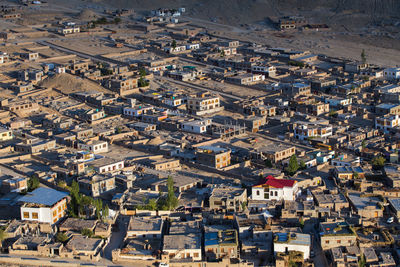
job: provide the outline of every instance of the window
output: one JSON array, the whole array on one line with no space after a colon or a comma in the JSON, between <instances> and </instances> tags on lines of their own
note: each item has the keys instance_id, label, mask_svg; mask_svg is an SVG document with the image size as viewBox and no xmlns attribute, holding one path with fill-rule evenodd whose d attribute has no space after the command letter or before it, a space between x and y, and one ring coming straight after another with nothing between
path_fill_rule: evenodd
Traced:
<instances>
[{"instance_id":1,"label":"window","mask_svg":"<svg viewBox=\"0 0 400 267\"><path fill-rule=\"evenodd\" d=\"M256 194L256 195L260 195L260 193L257 189Z\"/></svg>"},{"instance_id":2,"label":"window","mask_svg":"<svg viewBox=\"0 0 400 267\"><path fill-rule=\"evenodd\" d=\"M341 242L341 240L337 240L337 244L340 244Z\"/></svg>"},{"instance_id":3,"label":"window","mask_svg":"<svg viewBox=\"0 0 400 267\"><path fill-rule=\"evenodd\" d=\"M328 244L329 244L329 240L326 240L325 243Z\"/></svg>"},{"instance_id":4,"label":"window","mask_svg":"<svg viewBox=\"0 0 400 267\"><path fill-rule=\"evenodd\" d=\"M23 218L26 219L30 218L29 213L30 212L23 212Z\"/></svg>"},{"instance_id":5,"label":"window","mask_svg":"<svg viewBox=\"0 0 400 267\"><path fill-rule=\"evenodd\" d=\"M195 257L199 257L199 253L194 253L194 257L197 258Z\"/></svg>"},{"instance_id":6,"label":"window","mask_svg":"<svg viewBox=\"0 0 400 267\"><path fill-rule=\"evenodd\" d=\"M57 211L55 211L57 210L53 211L53 216L54 218L57 214Z\"/></svg>"},{"instance_id":7,"label":"window","mask_svg":"<svg viewBox=\"0 0 400 267\"><path fill-rule=\"evenodd\" d=\"M38 213L37 212L33 212L32 215L32 219L38 219Z\"/></svg>"}]
</instances>

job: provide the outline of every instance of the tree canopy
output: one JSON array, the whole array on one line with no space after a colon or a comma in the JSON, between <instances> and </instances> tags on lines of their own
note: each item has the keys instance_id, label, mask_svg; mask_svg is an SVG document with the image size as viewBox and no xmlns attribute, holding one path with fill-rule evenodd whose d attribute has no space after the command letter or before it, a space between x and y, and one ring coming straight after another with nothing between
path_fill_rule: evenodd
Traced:
<instances>
[{"instance_id":1,"label":"tree canopy","mask_svg":"<svg viewBox=\"0 0 400 267\"><path fill-rule=\"evenodd\" d=\"M382 169L384 167L386 160L384 157L380 155L381 156L376 156L372 159L371 163L374 169L379 170L377 169Z\"/></svg>"},{"instance_id":2,"label":"tree canopy","mask_svg":"<svg viewBox=\"0 0 400 267\"><path fill-rule=\"evenodd\" d=\"M286 169L289 175L294 175L297 171L299 168L299 166L296 155L292 155L290 158L288 167L286 168L288 169Z\"/></svg>"},{"instance_id":3,"label":"tree canopy","mask_svg":"<svg viewBox=\"0 0 400 267\"><path fill-rule=\"evenodd\" d=\"M36 189L40 186L40 182L38 178L36 177L31 177L28 181L28 191L30 192Z\"/></svg>"}]
</instances>

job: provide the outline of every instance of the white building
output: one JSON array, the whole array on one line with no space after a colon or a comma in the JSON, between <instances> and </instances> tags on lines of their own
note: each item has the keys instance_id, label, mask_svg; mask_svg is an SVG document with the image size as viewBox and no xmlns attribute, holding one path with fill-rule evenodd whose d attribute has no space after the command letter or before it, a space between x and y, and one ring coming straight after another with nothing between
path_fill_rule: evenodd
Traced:
<instances>
[{"instance_id":1,"label":"white building","mask_svg":"<svg viewBox=\"0 0 400 267\"><path fill-rule=\"evenodd\" d=\"M272 176L267 176L264 181L252 187L252 191L251 200L288 200L292 201L295 200L296 192L297 194L298 188L297 181L293 180L285 179L277 179Z\"/></svg>"},{"instance_id":2,"label":"white building","mask_svg":"<svg viewBox=\"0 0 400 267\"><path fill-rule=\"evenodd\" d=\"M383 74L385 79L390 80L396 80L400 79L400 68L386 68L388 69L384 69Z\"/></svg>"},{"instance_id":3,"label":"white building","mask_svg":"<svg viewBox=\"0 0 400 267\"><path fill-rule=\"evenodd\" d=\"M394 128L398 128L400 124L400 119L399 115L386 115L388 116L381 117L377 117L375 120L375 128L381 130L382 130L386 133L390 131L390 130Z\"/></svg>"},{"instance_id":4,"label":"white building","mask_svg":"<svg viewBox=\"0 0 400 267\"><path fill-rule=\"evenodd\" d=\"M190 43L192 44L187 44L186 47L187 50L195 50L200 49L200 44L198 43Z\"/></svg>"},{"instance_id":5,"label":"white building","mask_svg":"<svg viewBox=\"0 0 400 267\"><path fill-rule=\"evenodd\" d=\"M164 50L165 52L170 53L176 53L183 52L187 50L185 45L182 45L178 46L174 47L176 48L170 47L165 47Z\"/></svg>"},{"instance_id":6,"label":"white building","mask_svg":"<svg viewBox=\"0 0 400 267\"><path fill-rule=\"evenodd\" d=\"M274 253L280 252L295 251L302 252L303 254L303 259L305 260L309 258L310 257L311 239L310 235L308 234L296 233L290 232L292 233L276 233L274 236Z\"/></svg>"},{"instance_id":7,"label":"white building","mask_svg":"<svg viewBox=\"0 0 400 267\"><path fill-rule=\"evenodd\" d=\"M55 70L56 73L60 74L61 73L65 73L66 72L65 67L56 67Z\"/></svg>"},{"instance_id":8,"label":"white building","mask_svg":"<svg viewBox=\"0 0 400 267\"><path fill-rule=\"evenodd\" d=\"M21 215L21 219L24 220L40 222L53 224L64 217L66 215L68 194L50 188L40 187L20 198L19 202L23 203L20 209Z\"/></svg>"},{"instance_id":9,"label":"white building","mask_svg":"<svg viewBox=\"0 0 400 267\"><path fill-rule=\"evenodd\" d=\"M331 98L327 98L325 99L325 103L329 103L330 106L335 107L340 106L344 106L351 105L352 103L352 98L345 98L333 97Z\"/></svg>"},{"instance_id":10,"label":"white building","mask_svg":"<svg viewBox=\"0 0 400 267\"><path fill-rule=\"evenodd\" d=\"M184 131L201 134L202 133L206 133L209 128L211 127L212 119L202 119L204 120L199 120L184 122L181 123L181 129Z\"/></svg>"},{"instance_id":11,"label":"white building","mask_svg":"<svg viewBox=\"0 0 400 267\"><path fill-rule=\"evenodd\" d=\"M108 152L108 145L107 141L90 141L86 143L78 143L78 149L82 150L89 151L96 154L99 153L104 153Z\"/></svg>"},{"instance_id":12,"label":"white building","mask_svg":"<svg viewBox=\"0 0 400 267\"><path fill-rule=\"evenodd\" d=\"M123 113L125 116L135 117L139 117L142 115L147 113L148 112L153 110L155 108L151 106L145 106L137 105L139 106L131 107L125 107L124 106Z\"/></svg>"},{"instance_id":13,"label":"white building","mask_svg":"<svg viewBox=\"0 0 400 267\"><path fill-rule=\"evenodd\" d=\"M179 98L166 98L168 99L164 99L164 104L165 104L172 107L177 107L183 104L183 100Z\"/></svg>"},{"instance_id":14,"label":"white building","mask_svg":"<svg viewBox=\"0 0 400 267\"><path fill-rule=\"evenodd\" d=\"M13 135L12 130L0 127L0 141L7 141L13 139L14 136Z\"/></svg>"},{"instance_id":15,"label":"white building","mask_svg":"<svg viewBox=\"0 0 400 267\"><path fill-rule=\"evenodd\" d=\"M311 123L304 122L300 122L294 129L294 134L296 139L302 140L306 140L309 138L316 138L314 137L322 138L326 138L333 135L333 127L329 125L323 125Z\"/></svg>"},{"instance_id":16,"label":"white building","mask_svg":"<svg viewBox=\"0 0 400 267\"><path fill-rule=\"evenodd\" d=\"M118 161L113 161L112 159L108 158L102 158L94 161L89 164L90 165L94 168L94 170L98 173L114 172L122 170L125 166L124 165L124 160Z\"/></svg>"},{"instance_id":17,"label":"white building","mask_svg":"<svg viewBox=\"0 0 400 267\"><path fill-rule=\"evenodd\" d=\"M276 68L275 66L263 65L255 65L251 66L251 72L254 73L260 73L266 75L266 77L272 77L276 75Z\"/></svg>"}]
</instances>

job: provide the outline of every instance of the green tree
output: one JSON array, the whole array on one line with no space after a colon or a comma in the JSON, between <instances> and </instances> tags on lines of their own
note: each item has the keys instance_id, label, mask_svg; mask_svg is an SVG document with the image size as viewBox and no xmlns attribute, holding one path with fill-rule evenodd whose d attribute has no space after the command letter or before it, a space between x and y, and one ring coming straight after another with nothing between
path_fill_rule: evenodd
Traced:
<instances>
[{"instance_id":1,"label":"green tree","mask_svg":"<svg viewBox=\"0 0 400 267\"><path fill-rule=\"evenodd\" d=\"M363 151L366 147L366 142L364 139L361 144L362 148Z\"/></svg>"},{"instance_id":2,"label":"green tree","mask_svg":"<svg viewBox=\"0 0 400 267\"><path fill-rule=\"evenodd\" d=\"M96 21L96 23L101 24L107 24L108 22L106 18L104 17L100 18Z\"/></svg>"},{"instance_id":3,"label":"green tree","mask_svg":"<svg viewBox=\"0 0 400 267\"><path fill-rule=\"evenodd\" d=\"M361 267L365 267L366 265L366 260L364 254L361 254L360 259L358 263L358 266Z\"/></svg>"},{"instance_id":4,"label":"green tree","mask_svg":"<svg viewBox=\"0 0 400 267\"><path fill-rule=\"evenodd\" d=\"M74 217L78 217L79 215L79 209L81 201L81 196L79 193L79 187L78 183L74 180L71 185L70 190L71 202L69 208L69 212L70 216Z\"/></svg>"},{"instance_id":5,"label":"green tree","mask_svg":"<svg viewBox=\"0 0 400 267\"><path fill-rule=\"evenodd\" d=\"M300 217L299 222L301 228L303 229L304 227L304 221L303 217Z\"/></svg>"},{"instance_id":6,"label":"green tree","mask_svg":"<svg viewBox=\"0 0 400 267\"><path fill-rule=\"evenodd\" d=\"M177 44L176 40L173 40L171 46L173 49L174 51L177 46Z\"/></svg>"},{"instance_id":7,"label":"green tree","mask_svg":"<svg viewBox=\"0 0 400 267\"><path fill-rule=\"evenodd\" d=\"M361 53L361 60L363 64L365 64L367 60L367 56L365 50L363 49Z\"/></svg>"},{"instance_id":8,"label":"green tree","mask_svg":"<svg viewBox=\"0 0 400 267\"><path fill-rule=\"evenodd\" d=\"M30 192L38 188L40 185L39 179L36 177L31 177L28 181L28 191Z\"/></svg>"},{"instance_id":9,"label":"green tree","mask_svg":"<svg viewBox=\"0 0 400 267\"><path fill-rule=\"evenodd\" d=\"M121 22L121 18L117 17L115 19L114 17L114 22L115 24L119 24Z\"/></svg>"},{"instance_id":10,"label":"green tree","mask_svg":"<svg viewBox=\"0 0 400 267\"><path fill-rule=\"evenodd\" d=\"M6 239L7 238L7 234L5 233L4 229L0 229L0 242Z\"/></svg>"},{"instance_id":11,"label":"green tree","mask_svg":"<svg viewBox=\"0 0 400 267\"><path fill-rule=\"evenodd\" d=\"M223 57L225 56L225 51L223 50L221 50L220 56Z\"/></svg>"},{"instance_id":12,"label":"green tree","mask_svg":"<svg viewBox=\"0 0 400 267\"><path fill-rule=\"evenodd\" d=\"M241 203L242 211L244 211L246 209L247 203L248 202L243 202Z\"/></svg>"},{"instance_id":13,"label":"green tree","mask_svg":"<svg viewBox=\"0 0 400 267\"><path fill-rule=\"evenodd\" d=\"M148 210L157 210L157 200L153 198L148 200L146 205Z\"/></svg>"},{"instance_id":14,"label":"green tree","mask_svg":"<svg viewBox=\"0 0 400 267\"><path fill-rule=\"evenodd\" d=\"M288 165L287 169L286 169L289 174L290 175L294 175L297 171L299 168L299 166L296 155L292 155L289 161L289 165Z\"/></svg>"},{"instance_id":15,"label":"green tree","mask_svg":"<svg viewBox=\"0 0 400 267\"><path fill-rule=\"evenodd\" d=\"M178 200L175 194L174 189L174 182L172 177L170 176L168 176L167 183L168 192L167 197L167 203L166 203L169 210L175 209L178 204Z\"/></svg>"},{"instance_id":16,"label":"green tree","mask_svg":"<svg viewBox=\"0 0 400 267\"><path fill-rule=\"evenodd\" d=\"M353 172L353 179L358 179L359 177L359 173L357 172Z\"/></svg>"},{"instance_id":17,"label":"green tree","mask_svg":"<svg viewBox=\"0 0 400 267\"><path fill-rule=\"evenodd\" d=\"M139 71L140 77L143 77L144 78L147 74L145 69L143 68L142 67Z\"/></svg>"},{"instance_id":18,"label":"green tree","mask_svg":"<svg viewBox=\"0 0 400 267\"><path fill-rule=\"evenodd\" d=\"M104 205L106 206L103 206L102 214L103 218L107 218L109 215L109 209L108 205Z\"/></svg>"},{"instance_id":19,"label":"green tree","mask_svg":"<svg viewBox=\"0 0 400 267\"><path fill-rule=\"evenodd\" d=\"M268 168L272 168L273 166L273 165L270 159L265 159L264 162L266 167Z\"/></svg>"},{"instance_id":20,"label":"green tree","mask_svg":"<svg viewBox=\"0 0 400 267\"><path fill-rule=\"evenodd\" d=\"M90 238L94 235L93 231L89 229L85 228L81 230L81 235L86 236Z\"/></svg>"},{"instance_id":21,"label":"green tree","mask_svg":"<svg viewBox=\"0 0 400 267\"><path fill-rule=\"evenodd\" d=\"M376 156L372 159L371 163L374 169L377 170L382 169L384 167L386 159L385 161L385 158L383 156L379 155L380 156Z\"/></svg>"},{"instance_id":22,"label":"green tree","mask_svg":"<svg viewBox=\"0 0 400 267\"><path fill-rule=\"evenodd\" d=\"M56 235L56 241L62 243L66 243L68 240L69 239L67 235L63 232L58 232Z\"/></svg>"},{"instance_id":23,"label":"green tree","mask_svg":"<svg viewBox=\"0 0 400 267\"><path fill-rule=\"evenodd\" d=\"M302 160L300 160L299 163L299 169L303 170L307 168L305 162Z\"/></svg>"},{"instance_id":24,"label":"green tree","mask_svg":"<svg viewBox=\"0 0 400 267\"><path fill-rule=\"evenodd\" d=\"M96 211L95 210L96 217L99 221L100 220L102 219L102 215L101 213L103 206L102 200L100 199L94 199L93 203L95 207Z\"/></svg>"},{"instance_id":25,"label":"green tree","mask_svg":"<svg viewBox=\"0 0 400 267\"><path fill-rule=\"evenodd\" d=\"M138 81L139 88L140 87L145 87L149 85L149 82L143 77L141 77Z\"/></svg>"}]
</instances>

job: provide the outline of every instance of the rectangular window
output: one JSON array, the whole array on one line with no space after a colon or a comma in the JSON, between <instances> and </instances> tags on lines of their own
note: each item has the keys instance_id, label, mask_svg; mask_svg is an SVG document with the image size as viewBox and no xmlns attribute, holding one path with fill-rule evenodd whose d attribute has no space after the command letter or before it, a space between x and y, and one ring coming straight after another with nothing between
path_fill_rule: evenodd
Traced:
<instances>
[{"instance_id":1,"label":"rectangular window","mask_svg":"<svg viewBox=\"0 0 400 267\"><path fill-rule=\"evenodd\" d=\"M57 213L56 209L54 212L53 210L53 217L56 217Z\"/></svg>"},{"instance_id":2,"label":"rectangular window","mask_svg":"<svg viewBox=\"0 0 400 267\"><path fill-rule=\"evenodd\" d=\"M38 219L38 213L34 212L32 214L32 219Z\"/></svg>"},{"instance_id":3,"label":"rectangular window","mask_svg":"<svg viewBox=\"0 0 400 267\"><path fill-rule=\"evenodd\" d=\"M23 212L23 218L26 219L30 218L29 213L30 212Z\"/></svg>"}]
</instances>

